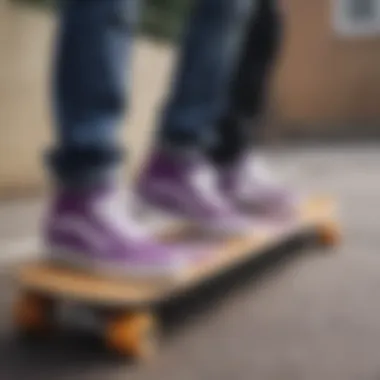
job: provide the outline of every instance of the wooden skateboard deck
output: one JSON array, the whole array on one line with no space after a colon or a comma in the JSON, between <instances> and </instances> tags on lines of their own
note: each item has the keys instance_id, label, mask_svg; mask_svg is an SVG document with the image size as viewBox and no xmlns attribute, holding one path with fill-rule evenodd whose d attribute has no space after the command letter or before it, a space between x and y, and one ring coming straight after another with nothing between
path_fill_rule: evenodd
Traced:
<instances>
[{"instance_id":1,"label":"wooden skateboard deck","mask_svg":"<svg viewBox=\"0 0 380 380\"><path fill-rule=\"evenodd\" d=\"M28 263L17 270L16 279L22 291L21 297L15 308L15 321L20 330L40 330L50 322L47 317L49 309L60 300L67 300L110 311L119 310L117 316L113 315L109 322L106 337L109 344L116 350L137 357L142 357L152 350L151 337L155 319L146 309L220 274L243 263L277 245L291 237L315 232L321 243L327 246L334 246L339 241L339 231L334 202L327 197L314 197L304 202L300 207L299 217L291 226L284 226L275 230L271 229L257 231L243 238L214 239L206 236L198 236L184 226L171 233L170 239L179 240L185 243L186 249L201 257L195 264L179 276L169 281L126 279L112 279L91 274L44 262Z\"/></svg>"}]
</instances>

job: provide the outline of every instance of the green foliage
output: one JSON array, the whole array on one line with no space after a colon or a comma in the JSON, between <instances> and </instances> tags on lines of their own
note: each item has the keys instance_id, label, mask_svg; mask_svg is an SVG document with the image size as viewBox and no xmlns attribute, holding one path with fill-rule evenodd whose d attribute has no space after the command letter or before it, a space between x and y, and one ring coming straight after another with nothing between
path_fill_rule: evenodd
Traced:
<instances>
[{"instance_id":1,"label":"green foliage","mask_svg":"<svg viewBox=\"0 0 380 380\"><path fill-rule=\"evenodd\" d=\"M142 30L149 35L154 37L174 40L178 38L182 28L183 21L190 6L190 0L146 0L145 5L145 9L143 13L142 24Z\"/></svg>"},{"instance_id":2,"label":"green foliage","mask_svg":"<svg viewBox=\"0 0 380 380\"><path fill-rule=\"evenodd\" d=\"M174 41L179 37L184 19L191 5L191 0L142 0L145 6L143 10L141 31L148 36L165 40ZM21 1L29 3L33 5L39 5L53 7L58 0L13 0L16 1Z\"/></svg>"}]
</instances>

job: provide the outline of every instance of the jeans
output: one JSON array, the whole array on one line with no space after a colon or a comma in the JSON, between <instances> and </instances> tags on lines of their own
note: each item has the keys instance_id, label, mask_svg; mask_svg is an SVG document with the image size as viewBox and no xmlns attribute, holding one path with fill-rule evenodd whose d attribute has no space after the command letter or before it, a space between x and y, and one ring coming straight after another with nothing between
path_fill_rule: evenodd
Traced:
<instances>
[{"instance_id":1,"label":"jeans","mask_svg":"<svg viewBox=\"0 0 380 380\"><path fill-rule=\"evenodd\" d=\"M62 0L61 15L54 74L54 102L57 130L57 144L49 158L53 172L59 181L68 184L77 184L100 180L121 160L122 150L118 144L118 130L128 99L131 51L139 13L140 0ZM196 0L188 20L176 70L158 128L158 139L164 143L201 147L211 146L223 134L220 121L228 114L238 114L230 110L236 106L234 99L242 81L241 64L245 60L247 70L253 55L248 59L239 53L250 22L255 18L256 0Z\"/></svg>"},{"instance_id":2,"label":"jeans","mask_svg":"<svg viewBox=\"0 0 380 380\"><path fill-rule=\"evenodd\" d=\"M279 6L279 0L258 0L257 6L251 14L248 27L245 35L234 75L229 90L229 101L222 114L221 118L217 124L218 143L210 148L211 157L218 163L233 161L242 151L247 150L261 141L262 125L258 119L262 114L266 105L266 92L274 64L281 46L283 30L283 15Z\"/></svg>"}]
</instances>

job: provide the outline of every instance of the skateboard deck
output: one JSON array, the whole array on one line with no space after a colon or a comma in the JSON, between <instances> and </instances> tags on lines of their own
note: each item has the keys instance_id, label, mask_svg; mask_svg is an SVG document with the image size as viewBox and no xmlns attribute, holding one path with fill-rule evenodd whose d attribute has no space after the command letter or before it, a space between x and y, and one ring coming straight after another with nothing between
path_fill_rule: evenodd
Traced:
<instances>
[{"instance_id":1,"label":"skateboard deck","mask_svg":"<svg viewBox=\"0 0 380 380\"><path fill-rule=\"evenodd\" d=\"M311 233L318 237L319 242L326 246L334 246L339 241L339 229L334 201L328 197L312 197L300 205L299 215L292 224L273 229L260 229L245 237L217 239L209 236L203 236L193 229L183 226L172 229L165 238L181 243L190 254L199 254L199 259L183 273L170 280L110 278L83 272L43 261L25 264L16 271L16 280L21 290L21 295L15 306L15 322L19 330L24 332L41 331L51 324L51 311L59 300L71 301L91 307L95 310L103 310L107 316L106 331L106 339L110 347L119 352L129 354L136 358L147 357L153 350L153 331L157 330L153 309L154 306L169 299L174 296L244 263L280 244L292 237Z\"/></svg>"}]
</instances>

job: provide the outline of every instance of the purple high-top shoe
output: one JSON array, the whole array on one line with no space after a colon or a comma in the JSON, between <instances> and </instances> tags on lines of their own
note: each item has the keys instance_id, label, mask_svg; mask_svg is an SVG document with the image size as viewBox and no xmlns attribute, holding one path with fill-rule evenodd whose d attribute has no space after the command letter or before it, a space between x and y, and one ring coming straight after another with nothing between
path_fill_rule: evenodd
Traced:
<instances>
[{"instance_id":1,"label":"purple high-top shoe","mask_svg":"<svg viewBox=\"0 0 380 380\"><path fill-rule=\"evenodd\" d=\"M113 276L123 275L140 277L141 276L156 277L177 276L187 265L188 258L184 255L158 243L144 231L128 216L125 203L119 196L119 192L110 186L83 190L62 190L57 192L52 202L47 220L44 237L51 259L66 263L78 268Z\"/></svg>"},{"instance_id":2,"label":"purple high-top shoe","mask_svg":"<svg viewBox=\"0 0 380 380\"><path fill-rule=\"evenodd\" d=\"M246 234L252 227L252 222L240 214L224 196L218 187L215 168L196 152L181 152L158 150L152 154L147 165L140 175L137 186L137 195L147 204L181 218L199 227L208 232L226 235Z\"/></svg>"},{"instance_id":3,"label":"purple high-top shoe","mask_svg":"<svg viewBox=\"0 0 380 380\"><path fill-rule=\"evenodd\" d=\"M252 215L283 219L291 218L295 216L299 202L299 198L275 180L273 176L262 160L253 155L248 153L243 155L232 164L218 167L220 187L227 198L235 204L241 210Z\"/></svg>"}]
</instances>

